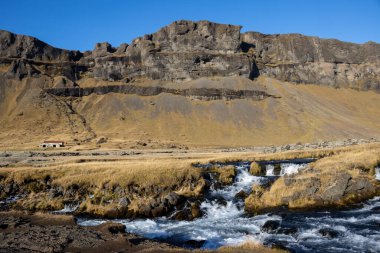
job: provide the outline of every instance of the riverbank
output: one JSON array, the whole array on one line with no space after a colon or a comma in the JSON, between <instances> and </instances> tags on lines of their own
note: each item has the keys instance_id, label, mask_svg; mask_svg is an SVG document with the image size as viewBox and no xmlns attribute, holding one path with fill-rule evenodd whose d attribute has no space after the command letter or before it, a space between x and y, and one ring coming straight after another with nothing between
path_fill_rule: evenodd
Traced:
<instances>
[{"instance_id":1,"label":"riverbank","mask_svg":"<svg viewBox=\"0 0 380 253\"><path fill-rule=\"evenodd\" d=\"M18 152L14 153L8 152L0 157L0 164L6 164L0 170L0 200L23 196L10 204L9 208L33 211L57 211L63 209L67 206L76 206L76 214L85 214L97 217L112 218L119 218L158 217L172 214L176 210L186 209L188 213L192 211L196 213L204 194L210 187L210 173L216 175L217 184L226 185L232 182L236 174L233 168L225 169L220 165L241 161L251 162L303 158L318 158L329 157L335 162L325 165L325 170L329 171L329 166L333 168L321 188L323 191L333 184L338 172L343 173L347 179L354 178L361 178L360 184L363 185L364 179L368 178L367 182L375 180L374 169L379 161L377 155L380 151L380 143L370 143L361 145L339 146L332 148L322 148L270 153L263 152L241 151L220 152L220 150L203 150L172 153L146 151L137 152L132 154L119 151L108 151L64 152L50 151L35 153ZM366 194L359 194L359 198L352 197L356 191L352 186L353 192L350 198L356 201L361 201L372 197L376 191ZM288 200L269 201L266 206L279 206L286 205ZM341 169L339 165L350 157L357 157ZM364 152L370 152L371 164L366 164L368 156L359 157ZM280 184L284 179L276 180L272 192ZM197 218L198 215L186 215L187 219ZM312 179L322 173L310 173ZM367 190L371 188L372 184L365 184ZM207 168L201 164L211 164ZM293 180L295 185L299 185L297 180ZM367 176L363 179L364 171ZM248 209L252 209L248 203Z\"/></svg>"},{"instance_id":2,"label":"riverbank","mask_svg":"<svg viewBox=\"0 0 380 253\"><path fill-rule=\"evenodd\" d=\"M79 217L86 216L91 225L97 225L97 219L114 219L122 219L127 226L127 231L153 239L156 235L164 241L178 246L201 247L212 249L241 242L252 237L259 238L258 243L272 245L270 235L262 228L274 213L268 212L280 208L293 208L312 211L316 208L330 210L358 204L378 195L379 183L375 174L380 163L380 143L368 143L332 148L321 148L269 153L263 152L241 151L222 152L218 150L175 152L143 151L132 154L121 153L117 155L114 151L59 152L55 151L36 152L31 156L24 156L25 152L7 152L0 160L9 162L7 166L0 168L1 209L10 211L15 210L34 212L69 212ZM251 175L255 171L249 168L252 162L268 166L257 175ZM264 216L255 216L252 220L244 217L248 214L264 213ZM190 232L196 227L197 235L204 234L195 240ZM317 182L315 193L310 193L310 184ZM295 230L290 238L298 238L299 230ZM215 237L215 231L211 231L216 228L223 233ZM278 231L294 231L290 226ZM235 227L230 227L230 221L239 224ZM276 221L279 215L274 215ZM273 245L283 245L277 242Z\"/></svg>"},{"instance_id":3,"label":"riverbank","mask_svg":"<svg viewBox=\"0 0 380 253\"><path fill-rule=\"evenodd\" d=\"M259 245L249 244L234 248L228 247L222 248L217 251L192 251L177 247L164 243L147 239L137 235L126 233L125 228L122 224L109 222L93 227L86 227L78 226L74 217L70 215L55 215L43 213L30 214L23 212L0 212L0 253L37 252L51 253L62 252L102 253L105 252L127 252L131 253L138 252L176 252L180 253L197 252L241 252L280 253L286 251L266 248Z\"/></svg>"}]
</instances>

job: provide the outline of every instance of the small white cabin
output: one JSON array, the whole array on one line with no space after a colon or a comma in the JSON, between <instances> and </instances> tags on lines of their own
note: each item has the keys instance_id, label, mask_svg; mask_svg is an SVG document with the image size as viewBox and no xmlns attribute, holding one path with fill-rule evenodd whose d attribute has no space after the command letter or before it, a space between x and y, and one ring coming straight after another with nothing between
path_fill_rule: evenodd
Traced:
<instances>
[{"instance_id":1,"label":"small white cabin","mask_svg":"<svg viewBox=\"0 0 380 253\"><path fill-rule=\"evenodd\" d=\"M64 142L62 141L44 141L38 146L41 148L55 148L64 147Z\"/></svg>"}]
</instances>

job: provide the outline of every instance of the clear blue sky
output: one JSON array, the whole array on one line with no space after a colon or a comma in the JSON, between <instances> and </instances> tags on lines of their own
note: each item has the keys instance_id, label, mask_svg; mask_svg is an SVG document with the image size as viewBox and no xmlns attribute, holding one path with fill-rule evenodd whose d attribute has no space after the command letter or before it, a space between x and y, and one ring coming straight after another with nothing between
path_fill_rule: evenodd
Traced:
<instances>
[{"instance_id":1,"label":"clear blue sky","mask_svg":"<svg viewBox=\"0 0 380 253\"><path fill-rule=\"evenodd\" d=\"M159 0L127 0L123 1L109 0L81 0L2 0L0 14L0 28L17 33L31 35L57 47L71 49L88 50L93 48L95 43L107 41L116 46L123 42L130 43L132 39L145 34L152 33L176 20L184 19L193 20L208 20L221 23L229 23L243 26L242 31L257 31L265 33L299 33L318 36L325 38L337 38L341 40L362 43L369 41L380 42L380 0L245 0Z\"/></svg>"}]
</instances>

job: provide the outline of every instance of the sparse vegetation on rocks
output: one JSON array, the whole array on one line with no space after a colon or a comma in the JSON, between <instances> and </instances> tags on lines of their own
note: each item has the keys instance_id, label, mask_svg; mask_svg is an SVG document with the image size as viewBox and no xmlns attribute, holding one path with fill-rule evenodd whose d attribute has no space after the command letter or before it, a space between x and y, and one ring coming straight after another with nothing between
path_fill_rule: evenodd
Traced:
<instances>
[{"instance_id":1,"label":"sparse vegetation on rocks","mask_svg":"<svg viewBox=\"0 0 380 253\"><path fill-rule=\"evenodd\" d=\"M250 170L249 171L252 175L257 176L261 176L265 175L266 172L264 167L259 164L255 162L252 162L250 166Z\"/></svg>"},{"instance_id":2,"label":"sparse vegetation on rocks","mask_svg":"<svg viewBox=\"0 0 380 253\"><path fill-rule=\"evenodd\" d=\"M345 207L373 197L380 193L380 184L375 178L374 168L380 164L380 150L378 147L361 150L357 150L345 152L321 159L311 164L308 169L293 175L287 175L278 179L267 189L255 189L252 193L245 201L245 207L248 212L254 214L277 208L284 206L293 209L330 208L336 208Z\"/></svg>"}]
</instances>

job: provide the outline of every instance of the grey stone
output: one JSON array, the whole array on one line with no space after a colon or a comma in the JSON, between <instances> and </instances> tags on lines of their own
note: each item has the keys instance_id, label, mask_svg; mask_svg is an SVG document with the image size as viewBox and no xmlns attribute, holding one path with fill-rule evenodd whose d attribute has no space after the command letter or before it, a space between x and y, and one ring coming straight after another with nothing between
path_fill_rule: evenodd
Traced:
<instances>
[{"instance_id":1,"label":"grey stone","mask_svg":"<svg viewBox=\"0 0 380 253\"><path fill-rule=\"evenodd\" d=\"M127 207L130 203L130 200L128 198L124 197L122 197L121 199L120 197L118 204L123 208Z\"/></svg>"},{"instance_id":2,"label":"grey stone","mask_svg":"<svg viewBox=\"0 0 380 253\"><path fill-rule=\"evenodd\" d=\"M205 77L222 76L243 76L253 79L261 75L296 83L316 84L334 87L345 87L363 90L375 90L380 91L380 45L372 42L361 44L348 43L332 39L323 39L295 34L273 35L267 35L255 32L240 33L241 26L219 24L207 21L201 21L197 22L181 20L164 27L155 33L146 35L133 40L130 45L122 44L116 49L106 42L97 44L92 52L86 52L72 51L55 48L33 37L14 34L0 29L0 64L11 64L6 77L19 79L41 75L47 75L52 77L63 76L74 82L81 78L81 74L105 81L119 81L128 82L141 78L179 82ZM34 67L35 63L39 65L38 69Z\"/></svg>"}]
</instances>

